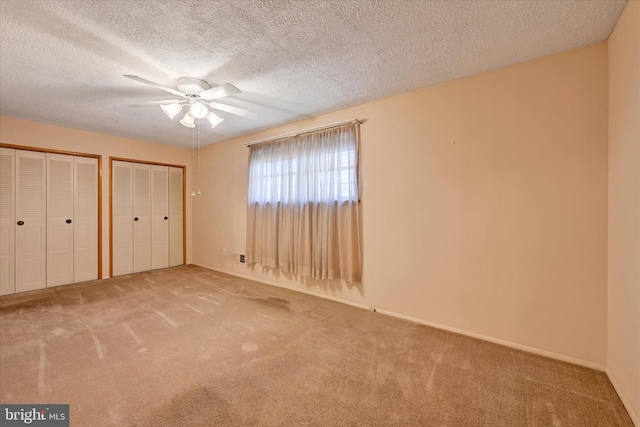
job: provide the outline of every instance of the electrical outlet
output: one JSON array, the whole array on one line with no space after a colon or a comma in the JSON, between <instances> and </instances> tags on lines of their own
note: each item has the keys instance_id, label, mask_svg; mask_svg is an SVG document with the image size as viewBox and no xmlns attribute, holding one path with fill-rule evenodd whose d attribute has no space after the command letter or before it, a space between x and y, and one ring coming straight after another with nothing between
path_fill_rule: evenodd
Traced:
<instances>
[{"instance_id":1,"label":"electrical outlet","mask_svg":"<svg viewBox=\"0 0 640 427\"><path fill-rule=\"evenodd\" d=\"M222 254L223 252L223 256L226 257L227 255L227 250L228 249L224 248Z\"/></svg>"},{"instance_id":2,"label":"electrical outlet","mask_svg":"<svg viewBox=\"0 0 640 427\"><path fill-rule=\"evenodd\" d=\"M245 255L241 254L240 255L240 263L245 263Z\"/></svg>"}]
</instances>

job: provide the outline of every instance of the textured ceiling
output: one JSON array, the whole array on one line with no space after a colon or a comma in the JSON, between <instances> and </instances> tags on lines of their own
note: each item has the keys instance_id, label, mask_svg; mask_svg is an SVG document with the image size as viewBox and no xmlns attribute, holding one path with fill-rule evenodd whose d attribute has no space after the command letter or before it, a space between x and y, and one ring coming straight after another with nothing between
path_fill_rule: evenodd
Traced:
<instances>
[{"instance_id":1,"label":"textured ceiling","mask_svg":"<svg viewBox=\"0 0 640 427\"><path fill-rule=\"evenodd\" d=\"M177 77L186 76L201 78L214 85L230 82L243 92L219 101L257 113L255 120L220 112L225 121L215 129L202 125L202 144L207 144L308 117L601 41L609 36L627 0L507 1L331 1L313 0L305 1L91 0L0 0L0 115L180 146L190 147L192 131L167 118L158 106L133 108L126 104L173 98L170 94L121 76L131 74L175 88Z\"/></svg>"}]
</instances>

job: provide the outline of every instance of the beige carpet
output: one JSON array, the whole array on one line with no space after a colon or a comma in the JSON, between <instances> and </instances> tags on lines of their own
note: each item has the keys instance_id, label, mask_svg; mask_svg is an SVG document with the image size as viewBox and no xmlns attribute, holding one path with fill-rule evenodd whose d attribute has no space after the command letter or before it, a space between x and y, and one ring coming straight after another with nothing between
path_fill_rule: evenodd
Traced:
<instances>
[{"instance_id":1,"label":"beige carpet","mask_svg":"<svg viewBox=\"0 0 640 427\"><path fill-rule=\"evenodd\" d=\"M72 426L390 426L633 426L605 373L603 373L302 294L228 276L195 266L188 266L50 289L0 298L0 403L69 403Z\"/></svg>"}]
</instances>

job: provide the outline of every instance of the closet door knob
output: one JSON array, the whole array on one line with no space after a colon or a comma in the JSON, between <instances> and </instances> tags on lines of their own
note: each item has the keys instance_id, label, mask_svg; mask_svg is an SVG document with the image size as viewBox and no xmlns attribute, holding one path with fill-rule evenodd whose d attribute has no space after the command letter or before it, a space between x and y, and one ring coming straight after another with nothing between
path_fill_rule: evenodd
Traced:
<instances>
[{"instance_id":1,"label":"closet door knob","mask_svg":"<svg viewBox=\"0 0 640 427\"><path fill-rule=\"evenodd\" d=\"M136 217L135 216L134 221L138 221L139 219L140 218Z\"/></svg>"},{"instance_id":2,"label":"closet door knob","mask_svg":"<svg viewBox=\"0 0 640 427\"><path fill-rule=\"evenodd\" d=\"M71 219L67 219L65 222L68 224L71 224L72 222L72 220Z\"/></svg>"},{"instance_id":3,"label":"closet door knob","mask_svg":"<svg viewBox=\"0 0 640 427\"><path fill-rule=\"evenodd\" d=\"M17 225L20 226L24 225L24 221L19 221L18 220Z\"/></svg>"},{"instance_id":4,"label":"closet door knob","mask_svg":"<svg viewBox=\"0 0 640 427\"><path fill-rule=\"evenodd\" d=\"M166 216L165 215L164 220L168 220L168 217Z\"/></svg>"}]
</instances>

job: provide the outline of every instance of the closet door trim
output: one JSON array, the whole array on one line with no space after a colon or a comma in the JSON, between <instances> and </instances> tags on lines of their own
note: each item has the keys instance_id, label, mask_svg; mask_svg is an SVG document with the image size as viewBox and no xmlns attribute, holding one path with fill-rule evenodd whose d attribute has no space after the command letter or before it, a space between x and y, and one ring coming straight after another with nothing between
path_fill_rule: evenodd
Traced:
<instances>
[{"instance_id":1,"label":"closet door trim","mask_svg":"<svg viewBox=\"0 0 640 427\"><path fill-rule=\"evenodd\" d=\"M19 145L0 143L0 147L28 151L68 155L80 157L93 158L97 159L98 165L98 178L97 187L98 195L98 279L103 279L102 270L102 156L98 154L87 153L61 150Z\"/></svg>"},{"instance_id":2,"label":"closet door trim","mask_svg":"<svg viewBox=\"0 0 640 427\"><path fill-rule=\"evenodd\" d=\"M182 177L183 180L182 185L183 189L182 194L183 221L182 225L183 231L183 265L186 265L187 251L186 214L186 166L177 164L165 163L111 156L109 158L109 170L113 171L113 161L119 161L143 164L155 166L165 166L179 168L183 170ZM110 255L109 259L110 263L109 269L110 277L113 277L113 228L112 224L113 212L113 177L110 172L109 195L109 227L110 243L109 245Z\"/></svg>"}]
</instances>

